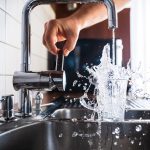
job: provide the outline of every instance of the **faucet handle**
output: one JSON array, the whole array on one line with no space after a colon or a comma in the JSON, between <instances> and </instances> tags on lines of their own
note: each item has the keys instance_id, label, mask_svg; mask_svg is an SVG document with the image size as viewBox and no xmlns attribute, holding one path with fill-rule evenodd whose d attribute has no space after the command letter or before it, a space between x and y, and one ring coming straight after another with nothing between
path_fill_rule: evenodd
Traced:
<instances>
[{"instance_id":1,"label":"faucet handle","mask_svg":"<svg viewBox=\"0 0 150 150\"><path fill-rule=\"evenodd\" d=\"M59 50L57 55L56 58L56 65L55 70L58 71L63 71L64 62L64 58L63 51L62 49L60 50Z\"/></svg>"},{"instance_id":2,"label":"faucet handle","mask_svg":"<svg viewBox=\"0 0 150 150\"><path fill-rule=\"evenodd\" d=\"M58 71L63 71L64 61L63 47L64 47L66 41L61 41L63 42L57 42L56 45L59 50L57 55L56 58L56 63L55 70Z\"/></svg>"}]
</instances>

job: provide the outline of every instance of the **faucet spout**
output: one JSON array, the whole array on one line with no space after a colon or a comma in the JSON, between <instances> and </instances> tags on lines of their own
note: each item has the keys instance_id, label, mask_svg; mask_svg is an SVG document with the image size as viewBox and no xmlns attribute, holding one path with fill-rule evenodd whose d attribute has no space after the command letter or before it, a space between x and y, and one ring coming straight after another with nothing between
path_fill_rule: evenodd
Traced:
<instances>
[{"instance_id":1,"label":"faucet spout","mask_svg":"<svg viewBox=\"0 0 150 150\"><path fill-rule=\"evenodd\" d=\"M23 10L22 21L22 64L21 71L27 72L28 70L29 72L30 58L30 52L31 54L30 45L30 18L29 20L31 10L35 7L42 4L59 3L67 3L70 1L66 0L32 0L28 2L27 2ZM91 2L97 3L101 2L106 6L108 14L108 28L110 29L114 29L118 27L117 13L116 12L115 5L113 1L114 0L71 0L71 3L93 3Z\"/></svg>"},{"instance_id":2,"label":"faucet spout","mask_svg":"<svg viewBox=\"0 0 150 150\"><path fill-rule=\"evenodd\" d=\"M108 28L113 30L117 28L118 26L118 20L116 10L115 5L113 1L114 0L102 0L102 1L106 7L107 8L108 16Z\"/></svg>"}]
</instances>

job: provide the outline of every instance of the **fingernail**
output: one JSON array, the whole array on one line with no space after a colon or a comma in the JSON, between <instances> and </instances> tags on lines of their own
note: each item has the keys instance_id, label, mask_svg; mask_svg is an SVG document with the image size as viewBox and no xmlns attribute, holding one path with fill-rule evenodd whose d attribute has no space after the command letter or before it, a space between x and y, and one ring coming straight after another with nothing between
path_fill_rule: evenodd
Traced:
<instances>
[{"instance_id":1,"label":"fingernail","mask_svg":"<svg viewBox=\"0 0 150 150\"><path fill-rule=\"evenodd\" d=\"M64 55L67 56L69 55L69 52L66 48L64 51Z\"/></svg>"}]
</instances>

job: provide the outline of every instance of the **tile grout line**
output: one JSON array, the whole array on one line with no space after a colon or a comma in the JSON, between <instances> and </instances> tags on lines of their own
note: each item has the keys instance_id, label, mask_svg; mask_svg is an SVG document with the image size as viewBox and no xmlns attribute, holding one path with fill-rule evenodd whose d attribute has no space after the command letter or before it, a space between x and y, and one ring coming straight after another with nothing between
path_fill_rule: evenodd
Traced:
<instances>
[{"instance_id":1,"label":"tile grout line","mask_svg":"<svg viewBox=\"0 0 150 150\"><path fill-rule=\"evenodd\" d=\"M5 13L10 17L16 21L17 23L21 24L21 21L20 21L13 16L8 12L2 8L0 6L0 10L1 10ZM6 9L6 8L5 7L5 9Z\"/></svg>"}]
</instances>

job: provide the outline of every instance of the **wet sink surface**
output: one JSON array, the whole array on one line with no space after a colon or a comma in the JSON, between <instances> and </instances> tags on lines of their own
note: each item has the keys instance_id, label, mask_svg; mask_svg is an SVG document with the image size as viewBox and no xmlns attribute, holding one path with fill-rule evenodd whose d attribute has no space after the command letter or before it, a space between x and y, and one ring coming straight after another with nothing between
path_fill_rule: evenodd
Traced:
<instances>
[{"instance_id":1,"label":"wet sink surface","mask_svg":"<svg viewBox=\"0 0 150 150\"><path fill-rule=\"evenodd\" d=\"M19 125L17 128L17 122L12 124L11 122L9 125L9 131L7 131L7 128L3 126L0 127L1 134L0 135L0 150L85 150L100 150L99 144L105 150L149 150L150 146L150 121L145 121L140 122L136 121L128 122L116 123L106 122L102 122L101 127L101 138L98 131L100 125L96 122L70 121L64 120L60 121L56 120L48 120L46 121L39 121L41 122L36 121L31 123L29 122L24 125ZM12 125L12 130L11 128Z\"/></svg>"}]
</instances>

